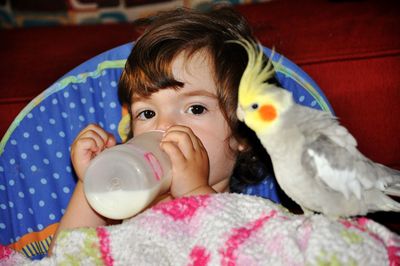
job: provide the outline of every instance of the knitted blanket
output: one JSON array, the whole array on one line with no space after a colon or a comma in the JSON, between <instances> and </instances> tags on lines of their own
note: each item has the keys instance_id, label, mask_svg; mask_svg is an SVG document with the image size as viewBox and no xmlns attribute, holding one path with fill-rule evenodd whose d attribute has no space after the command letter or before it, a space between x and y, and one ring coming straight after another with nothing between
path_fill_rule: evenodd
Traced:
<instances>
[{"instance_id":1,"label":"knitted blanket","mask_svg":"<svg viewBox=\"0 0 400 266\"><path fill-rule=\"evenodd\" d=\"M3 247L0 251L0 265L175 265L247 265L400 265L400 236L391 232L384 227L366 218L346 219L334 221L322 215L293 215L279 205L258 197L227 193L207 196L187 197L160 204L119 225L61 231L54 250L54 255L35 262L30 261L21 255Z\"/></svg>"}]
</instances>

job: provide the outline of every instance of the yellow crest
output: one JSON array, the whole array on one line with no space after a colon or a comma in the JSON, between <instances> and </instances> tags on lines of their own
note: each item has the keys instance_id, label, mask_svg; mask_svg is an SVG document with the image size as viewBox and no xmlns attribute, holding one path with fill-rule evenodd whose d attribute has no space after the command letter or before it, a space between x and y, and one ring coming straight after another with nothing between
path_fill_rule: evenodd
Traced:
<instances>
[{"instance_id":1,"label":"yellow crest","mask_svg":"<svg viewBox=\"0 0 400 266\"><path fill-rule=\"evenodd\" d=\"M244 47L247 52L248 56L248 63L244 71L240 82L239 89L239 103L244 106L251 104L255 97L260 96L266 88L265 86L269 84L265 82L273 76L275 71L271 60L265 63L264 51L261 44L257 43L244 39L234 40L230 41L231 42L236 43ZM271 56L273 56L273 52Z\"/></svg>"}]
</instances>

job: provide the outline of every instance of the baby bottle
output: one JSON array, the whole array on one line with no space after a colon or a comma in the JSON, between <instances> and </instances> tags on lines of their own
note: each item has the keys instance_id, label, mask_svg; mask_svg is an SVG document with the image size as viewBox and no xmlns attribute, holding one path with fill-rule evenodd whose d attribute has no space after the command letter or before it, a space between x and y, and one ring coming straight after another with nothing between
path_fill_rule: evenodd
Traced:
<instances>
[{"instance_id":1,"label":"baby bottle","mask_svg":"<svg viewBox=\"0 0 400 266\"><path fill-rule=\"evenodd\" d=\"M162 131L150 131L134 137L129 141L124 144L118 145L105 150L92 160L87 170L84 180L84 192L89 203L99 214L112 219L125 219L133 216L142 210L152 202L157 195L164 193L168 190L171 184L171 165L168 156L161 150L159 146L163 133Z\"/></svg>"}]
</instances>

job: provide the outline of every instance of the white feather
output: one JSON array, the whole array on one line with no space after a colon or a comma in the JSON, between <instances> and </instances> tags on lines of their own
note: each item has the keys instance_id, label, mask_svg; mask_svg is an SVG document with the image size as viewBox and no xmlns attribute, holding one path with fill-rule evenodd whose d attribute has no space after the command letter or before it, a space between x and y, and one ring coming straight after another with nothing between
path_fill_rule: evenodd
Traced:
<instances>
[{"instance_id":1,"label":"white feather","mask_svg":"<svg viewBox=\"0 0 400 266\"><path fill-rule=\"evenodd\" d=\"M313 159L316 167L318 177L327 185L334 190L340 192L344 195L347 200L352 192L358 199L361 199L361 186L357 179L357 174L354 169L350 170L344 170L336 169L330 165L329 161L324 157L319 155L311 149L306 150Z\"/></svg>"}]
</instances>

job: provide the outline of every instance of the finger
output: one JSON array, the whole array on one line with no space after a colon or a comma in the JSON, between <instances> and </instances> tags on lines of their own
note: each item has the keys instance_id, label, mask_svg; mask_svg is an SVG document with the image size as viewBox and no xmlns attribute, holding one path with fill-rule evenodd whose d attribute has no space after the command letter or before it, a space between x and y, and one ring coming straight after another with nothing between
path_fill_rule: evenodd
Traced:
<instances>
[{"instance_id":1,"label":"finger","mask_svg":"<svg viewBox=\"0 0 400 266\"><path fill-rule=\"evenodd\" d=\"M96 154L100 152L101 150L101 149L97 144L97 142L92 138L88 138L82 137L78 140L77 141L77 147L79 144L80 149L86 153L94 153Z\"/></svg>"},{"instance_id":2,"label":"finger","mask_svg":"<svg viewBox=\"0 0 400 266\"><path fill-rule=\"evenodd\" d=\"M97 155L98 154L105 149L105 144L103 140L96 132L92 131L88 131L86 132L73 142L73 150L83 150L88 152L92 152Z\"/></svg>"},{"instance_id":3,"label":"finger","mask_svg":"<svg viewBox=\"0 0 400 266\"><path fill-rule=\"evenodd\" d=\"M167 129L166 133L164 135L175 132L185 132L190 138L193 145L194 149L197 149L198 147L197 142L198 144L198 139L196 135L194 133L191 128L181 125L174 125Z\"/></svg>"},{"instance_id":4,"label":"finger","mask_svg":"<svg viewBox=\"0 0 400 266\"><path fill-rule=\"evenodd\" d=\"M95 124L89 124L89 125L84 128L84 129L79 132L76 138L77 139L89 131L98 131L102 129L97 125Z\"/></svg>"},{"instance_id":5,"label":"finger","mask_svg":"<svg viewBox=\"0 0 400 266\"><path fill-rule=\"evenodd\" d=\"M175 145L184 156L188 159L192 157L192 154L196 152L196 150L193 145L192 140L188 134L184 132L180 131L171 131L162 139L161 143L170 143Z\"/></svg>"},{"instance_id":6,"label":"finger","mask_svg":"<svg viewBox=\"0 0 400 266\"><path fill-rule=\"evenodd\" d=\"M102 128L99 126L95 124L91 124L89 125L79 133L77 138L87 135L88 133L90 134L95 133L102 138L103 142L106 143L107 143L108 139L112 136L112 134L107 132Z\"/></svg>"},{"instance_id":7,"label":"finger","mask_svg":"<svg viewBox=\"0 0 400 266\"><path fill-rule=\"evenodd\" d=\"M80 135L80 139L92 139L95 143L95 145L99 150L100 151L104 150L106 146L106 143L103 135L102 137L98 132L91 130L90 130L86 132L86 133L81 136Z\"/></svg>"},{"instance_id":8,"label":"finger","mask_svg":"<svg viewBox=\"0 0 400 266\"><path fill-rule=\"evenodd\" d=\"M175 166L182 165L186 163L186 159L184 155L180 149L174 143L170 142L161 142L160 146L161 148L169 157L173 166Z\"/></svg>"},{"instance_id":9,"label":"finger","mask_svg":"<svg viewBox=\"0 0 400 266\"><path fill-rule=\"evenodd\" d=\"M116 140L113 134L109 133L108 134L108 139L106 141L106 147L109 148L116 145Z\"/></svg>"},{"instance_id":10,"label":"finger","mask_svg":"<svg viewBox=\"0 0 400 266\"><path fill-rule=\"evenodd\" d=\"M188 127L182 126L182 130L186 132L190 137L191 138L194 149L197 151L200 149L204 149L203 143L202 142L198 136L194 133L192 129Z\"/></svg>"},{"instance_id":11,"label":"finger","mask_svg":"<svg viewBox=\"0 0 400 266\"><path fill-rule=\"evenodd\" d=\"M186 132L190 138L193 146L194 150L198 151L200 149L205 149L203 144L199 137L193 132L191 128L184 126L180 125L176 125L169 128L166 133L170 132L174 132L178 131L182 132Z\"/></svg>"},{"instance_id":12,"label":"finger","mask_svg":"<svg viewBox=\"0 0 400 266\"><path fill-rule=\"evenodd\" d=\"M88 126L83 130L82 130L78 136L78 138L87 137L93 137L96 141L98 146L102 149L111 147L115 145L116 145L116 140L113 134L109 133L99 126L95 124L91 124Z\"/></svg>"},{"instance_id":13,"label":"finger","mask_svg":"<svg viewBox=\"0 0 400 266\"><path fill-rule=\"evenodd\" d=\"M99 135L102 139L104 143L107 143L108 139L112 136L112 134L104 130L104 129L97 125L93 125L93 127L89 127L89 129L93 131Z\"/></svg>"}]
</instances>

